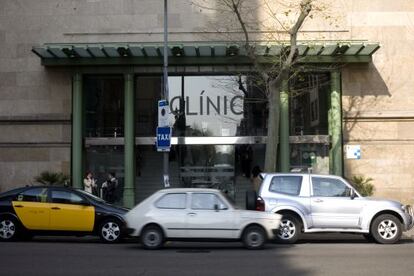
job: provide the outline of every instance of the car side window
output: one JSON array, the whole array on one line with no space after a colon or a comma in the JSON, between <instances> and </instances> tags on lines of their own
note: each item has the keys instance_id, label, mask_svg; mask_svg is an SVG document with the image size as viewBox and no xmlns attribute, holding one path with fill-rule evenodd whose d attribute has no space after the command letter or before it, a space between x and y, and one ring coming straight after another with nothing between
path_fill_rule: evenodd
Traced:
<instances>
[{"instance_id":1,"label":"car side window","mask_svg":"<svg viewBox=\"0 0 414 276\"><path fill-rule=\"evenodd\" d=\"M156 207L163 209L185 209L186 207L186 193L169 193L160 198L155 204Z\"/></svg>"},{"instance_id":2,"label":"car side window","mask_svg":"<svg viewBox=\"0 0 414 276\"><path fill-rule=\"evenodd\" d=\"M84 200L83 198L72 192L68 191L56 190L52 190L51 197L52 197L52 201L53 203L70 204L80 204L85 201Z\"/></svg>"},{"instance_id":3,"label":"car side window","mask_svg":"<svg viewBox=\"0 0 414 276\"><path fill-rule=\"evenodd\" d=\"M269 191L272 192L290 195L294 195L295 196L300 194L301 187L302 181L302 176L276 176L272 178L269 188Z\"/></svg>"},{"instance_id":4,"label":"car side window","mask_svg":"<svg viewBox=\"0 0 414 276\"><path fill-rule=\"evenodd\" d=\"M341 181L337 179L326 178L318 177L312 177L313 196L328 197L349 197L351 194L351 190L346 184Z\"/></svg>"},{"instance_id":5,"label":"car side window","mask_svg":"<svg viewBox=\"0 0 414 276\"><path fill-rule=\"evenodd\" d=\"M215 210L215 206L216 204L219 210L223 210L228 209L228 206L222 202L222 201L217 195L210 193L193 193L192 196L191 204L191 208L197 210Z\"/></svg>"},{"instance_id":6,"label":"car side window","mask_svg":"<svg viewBox=\"0 0 414 276\"><path fill-rule=\"evenodd\" d=\"M47 202L47 198L48 190L47 188L31 188L17 195L17 201L36 202Z\"/></svg>"}]
</instances>

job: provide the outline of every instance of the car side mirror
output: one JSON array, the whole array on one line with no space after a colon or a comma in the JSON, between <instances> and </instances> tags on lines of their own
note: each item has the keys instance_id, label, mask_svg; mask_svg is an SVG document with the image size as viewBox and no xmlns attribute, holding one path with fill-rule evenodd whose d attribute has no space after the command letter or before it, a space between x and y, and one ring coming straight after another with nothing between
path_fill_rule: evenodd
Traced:
<instances>
[{"instance_id":1,"label":"car side mirror","mask_svg":"<svg viewBox=\"0 0 414 276\"><path fill-rule=\"evenodd\" d=\"M218 204L214 204L214 209L217 213L219 210L219 205Z\"/></svg>"}]
</instances>

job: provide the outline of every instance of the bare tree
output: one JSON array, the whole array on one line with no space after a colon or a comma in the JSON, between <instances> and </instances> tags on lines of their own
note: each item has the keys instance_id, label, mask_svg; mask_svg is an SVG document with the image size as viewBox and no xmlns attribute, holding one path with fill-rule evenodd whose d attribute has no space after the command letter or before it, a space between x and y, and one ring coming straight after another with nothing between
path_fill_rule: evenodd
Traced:
<instances>
[{"instance_id":1,"label":"bare tree","mask_svg":"<svg viewBox=\"0 0 414 276\"><path fill-rule=\"evenodd\" d=\"M275 171L277 163L278 144L280 115L279 116L280 94L283 89L283 84L298 72L297 66L300 58L298 51L298 33L307 18L314 8L313 4L314 0L297 0L296 4L292 4L292 1L276 1L264 0L262 1L267 9L268 16L273 22L275 26L280 26L281 32L276 31L271 34L276 34L283 33L289 40L289 47L284 47L279 55L269 63L262 63L256 52L257 43L250 37L253 30L257 30L262 22L256 18L256 22L251 21L251 1L241 0L217 0L215 9L222 11L226 11L232 14L241 29L243 36L243 47L253 66L254 71L262 80L268 101L269 108L267 125L268 135L265 158L265 171ZM290 25L281 21L277 15L282 13L290 17L296 15ZM270 2L279 2L287 10L282 12L274 10L275 5L271 5ZM282 39L277 36L273 35L268 38L269 42L274 42L282 44ZM296 12L290 9L296 5Z\"/></svg>"}]
</instances>

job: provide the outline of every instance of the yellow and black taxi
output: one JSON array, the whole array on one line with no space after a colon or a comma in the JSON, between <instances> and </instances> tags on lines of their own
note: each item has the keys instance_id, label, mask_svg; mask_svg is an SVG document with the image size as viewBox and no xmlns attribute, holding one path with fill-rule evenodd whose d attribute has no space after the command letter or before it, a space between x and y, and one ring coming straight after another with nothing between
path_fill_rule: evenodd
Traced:
<instances>
[{"instance_id":1,"label":"yellow and black taxi","mask_svg":"<svg viewBox=\"0 0 414 276\"><path fill-rule=\"evenodd\" d=\"M30 186L16 189L0 194L0 241L14 240L18 238L27 239L35 235L99 235L102 241L109 243L113 243L121 240L125 233L125 229L124 214L127 214L128 209L112 205L97 197L84 191L67 187L45 186Z\"/></svg>"}]
</instances>

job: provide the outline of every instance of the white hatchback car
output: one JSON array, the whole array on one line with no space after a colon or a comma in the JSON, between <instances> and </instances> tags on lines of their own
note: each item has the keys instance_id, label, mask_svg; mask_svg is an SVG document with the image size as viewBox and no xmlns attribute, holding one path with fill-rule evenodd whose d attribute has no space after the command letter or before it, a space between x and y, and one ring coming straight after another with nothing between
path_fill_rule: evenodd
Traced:
<instances>
[{"instance_id":1,"label":"white hatchback car","mask_svg":"<svg viewBox=\"0 0 414 276\"><path fill-rule=\"evenodd\" d=\"M282 215L255 211L237 210L220 190L211 189L180 188L176 189L166 189L158 191L135 207L125 215L129 235L139 237L145 249L159 249L166 240L241 240L248 249L257 249L262 248L268 239L274 239L280 224Z\"/></svg>"}]
</instances>

